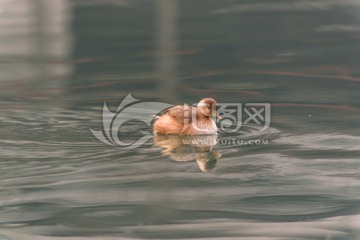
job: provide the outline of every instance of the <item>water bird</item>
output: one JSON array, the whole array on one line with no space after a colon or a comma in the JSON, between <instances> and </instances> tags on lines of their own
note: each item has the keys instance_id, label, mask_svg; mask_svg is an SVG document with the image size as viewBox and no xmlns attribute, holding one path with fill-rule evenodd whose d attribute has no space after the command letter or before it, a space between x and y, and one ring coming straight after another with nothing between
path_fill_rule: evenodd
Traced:
<instances>
[{"instance_id":1,"label":"water bird","mask_svg":"<svg viewBox=\"0 0 360 240\"><path fill-rule=\"evenodd\" d=\"M215 100L211 98L204 98L198 103L196 107L185 105L178 105L164 111L161 115L157 117L153 126L154 132L155 134L170 135L202 135L217 134L217 126L211 117L216 117L221 120L221 116L216 112L216 106L217 104Z\"/></svg>"}]
</instances>

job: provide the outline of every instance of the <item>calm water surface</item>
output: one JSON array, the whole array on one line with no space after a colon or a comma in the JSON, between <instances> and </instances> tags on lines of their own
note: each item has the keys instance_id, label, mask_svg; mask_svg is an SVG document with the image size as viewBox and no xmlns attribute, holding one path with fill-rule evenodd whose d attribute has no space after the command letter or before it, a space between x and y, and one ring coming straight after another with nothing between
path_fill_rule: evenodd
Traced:
<instances>
[{"instance_id":1,"label":"calm water surface","mask_svg":"<svg viewBox=\"0 0 360 240\"><path fill-rule=\"evenodd\" d=\"M171 239L207 239L360 240L360 129L360 74L359 65L360 43L360 2L351 0L333 1L284 1L148 0L37 1L19 0L18 6L4 0L0 4L0 42L3 47L0 51L0 240ZM159 101L171 104L193 103L204 97L213 97L219 102L239 103L264 102L273 104L271 127L261 132L253 126L243 126L236 135L223 134L205 139L207 144L183 145L181 139L174 137L154 137L137 149L126 149L108 146L95 139L89 129L102 129L102 106L105 101L113 111L128 93L143 101ZM125 141L135 141L140 137L137 128L147 129L145 124L134 121L125 126L122 136ZM269 143L262 145L215 144L216 140L235 138L244 140L261 139ZM140 115L147 119L147 108Z\"/></svg>"}]
</instances>

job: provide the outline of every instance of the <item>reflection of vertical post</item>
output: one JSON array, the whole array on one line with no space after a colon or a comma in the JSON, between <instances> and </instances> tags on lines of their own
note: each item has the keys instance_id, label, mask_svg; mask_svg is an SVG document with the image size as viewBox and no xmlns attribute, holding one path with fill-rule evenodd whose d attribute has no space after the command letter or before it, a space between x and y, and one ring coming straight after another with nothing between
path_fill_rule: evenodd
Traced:
<instances>
[{"instance_id":1,"label":"reflection of vertical post","mask_svg":"<svg viewBox=\"0 0 360 240\"><path fill-rule=\"evenodd\" d=\"M3 64L1 69L0 82L10 82L15 80L27 87L8 90L4 89L0 89L0 95L7 94L11 97L14 93L26 97L32 98L41 96L42 100L44 97L53 98L55 92L59 94L62 90L63 80L68 78L72 71L72 63L68 61L71 56L71 37L69 21L71 20L71 7L70 0L17 0L15 5L13 1L8 1L0 0L0 9L3 9L5 14L0 14L0 21L7 24L0 24L0 58L8 58L22 61L16 61L16 64Z\"/></svg>"},{"instance_id":2,"label":"reflection of vertical post","mask_svg":"<svg viewBox=\"0 0 360 240\"><path fill-rule=\"evenodd\" d=\"M177 0L156 0L157 8L157 52L158 50L157 58L157 72L160 86L158 96L161 96L164 100L169 101L176 102L178 90L177 87L178 87L176 75L176 61L175 57L176 43L176 28L175 24L176 20L176 4ZM172 186L168 183L171 182L166 179L156 187L162 190L161 193L156 195L160 205L166 204L173 199L173 195ZM171 176L167 176L170 181ZM160 212L159 214L168 214ZM168 218L172 216L167 215Z\"/></svg>"},{"instance_id":3,"label":"reflection of vertical post","mask_svg":"<svg viewBox=\"0 0 360 240\"><path fill-rule=\"evenodd\" d=\"M164 97L165 99L175 101L177 98L177 93L178 87L176 75L176 60L175 56L176 46L176 24L177 0L157 0L157 11L158 19L157 24L158 30L157 35L158 53L159 51L158 60L158 75L161 87L159 88L160 96Z\"/></svg>"},{"instance_id":4,"label":"reflection of vertical post","mask_svg":"<svg viewBox=\"0 0 360 240\"><path fill-rule=\"evenodd\" d=\"M38 78L36 82L37 83L32 86L37 89L40 85L46 81L47 72L45 60L46 60L46 39L45 30L46 32L45 25L45 11L44 0L34 0L34 5L35 7L34 12L36 17L35 26L36 31L35 46L35 51L36 51L34 55L37 57L36 62L36 66L39 72L38 73Z\"/></svg>"},{"instance_id":5,"label":"reflection of vertical post","mask_svg":"<svg viewBox=\"0 0 360 240\"><path fill-rule=\"evenodd\" d=\"M72 65L68 62L71 52L71 38L69 30L70 12L70 0L32 0L34 8L33 12L35 17L35 30L34 38L35 52L32 53L36 60L34 65L35 75L32 86L36 92L40 90L44 92L54 91L59 93L62 89L63 85L62 81L54 81L60 79L62 80L68 77L71 72ZM62 63L58 63L54 64L54 60Z\"/></svg>"}]
</instances>

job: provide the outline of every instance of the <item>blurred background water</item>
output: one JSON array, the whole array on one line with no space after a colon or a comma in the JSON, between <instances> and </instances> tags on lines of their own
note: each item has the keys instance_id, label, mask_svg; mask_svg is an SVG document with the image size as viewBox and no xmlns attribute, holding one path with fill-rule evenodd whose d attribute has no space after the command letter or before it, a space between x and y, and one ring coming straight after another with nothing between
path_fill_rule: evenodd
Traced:
<instances>
[{"instance_id":1,"label":"blurred background water","mask_svg":"<svg viewBox=\"0 0 360 240\"><path fill-rule=\"evenodd\" d=\"M360 2L356 0L221 0L16 0L0 0L0 159L0 239L12 240L99 239L271 239L292 240L296 239L353 240L360 239L360 130L360 72L359 65L360 43ZM179 139L151 139L139 148L130 150L108 146L95 139L89 130L102 128L101 115L104 101L114 110L128 93L143 101L159 101L172 104L193 103L204 97L213 97L219 102L241 103L264 102L272 104L271 128L261 133L251 128L243 128L239 135L244 139L266 139L269 144L256 146L220 145L178 147ZM138 135L128 132L127 139L136 139ZM142 123L134 122L131 127L143 127Z\"/></svg>"}]
</instances>

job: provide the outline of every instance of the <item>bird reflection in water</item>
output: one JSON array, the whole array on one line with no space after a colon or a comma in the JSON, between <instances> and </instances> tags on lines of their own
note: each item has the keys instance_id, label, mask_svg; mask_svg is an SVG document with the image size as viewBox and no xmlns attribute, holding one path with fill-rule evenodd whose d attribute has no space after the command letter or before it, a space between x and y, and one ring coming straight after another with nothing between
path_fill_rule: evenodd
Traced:
<instances>
[{"instance_id":1,"label":"bird reflection in water","mask_svg":"<svg viewBox=\"0 0 360 240\"><path fill-rule=\"evenodd\" d=\"M213 150L213 148L217 143L217 135L204 135L190 136L168 135L159 135L155 134L154 138L154 142L155 146L162 148L161 153L166 156L167 156L176 161L191 161L196 160L199 167L202 172L208 172L213 170L216 168L217 160L221 157L221 153L217 150Z\"/></svg>"}]
</instances>

